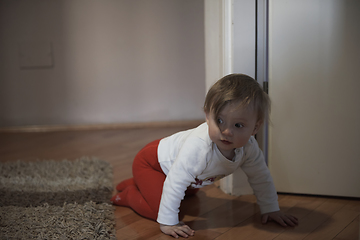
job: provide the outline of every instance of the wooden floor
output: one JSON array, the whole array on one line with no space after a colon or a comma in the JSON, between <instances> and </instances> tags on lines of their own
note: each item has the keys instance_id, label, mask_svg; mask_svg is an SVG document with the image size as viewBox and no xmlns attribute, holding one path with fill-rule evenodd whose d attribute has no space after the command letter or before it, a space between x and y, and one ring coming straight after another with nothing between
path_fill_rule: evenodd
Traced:
<instances>
[{"instance_id":1,"label":"wooden floor","mask_svg":"<svg viewBox=\"0 0 360 240\"><path fill-rule=\"evenodd\" d=\"M186 198L181 205L182 219L197 232L191 239L214 239L218 240L247 239L282 239L286 240L293 239L312 239L316 240L323 239L359 239L359 228L360 200L355 200L306 196L279 195L279 201L281 209L298 217L300 222L300 226L293 228L283 228L274 223L262 225L260 219L259 209L256 204L254 196L250 195L238 197L227 195L214 185L204 188L194 197ZM123 180L132 176L131 171L132 160L136 153L148 142L190 127L190 126L177 127L126 129L83 131L68 131L37 133L0 133L0 161L12 161L20 159L28 161L48 159L60 160L65 159L74 159L84 156L96 156L112 164L114 171L114 185ZM161 233L156 222L141 217L128 208L116 207L116 223L117 239L173 239Z\"/></svg>"}]
</instances>

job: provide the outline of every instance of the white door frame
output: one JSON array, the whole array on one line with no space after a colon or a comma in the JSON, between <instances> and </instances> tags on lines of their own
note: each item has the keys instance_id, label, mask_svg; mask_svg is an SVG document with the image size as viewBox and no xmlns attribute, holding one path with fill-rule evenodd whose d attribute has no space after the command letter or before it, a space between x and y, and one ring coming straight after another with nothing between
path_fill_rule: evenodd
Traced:
<instances>
[{"instance_id":1,"label":"white door frame","mask_svg":"<svg viewBox=\"0 0 360 240\"><path fill-rule=\"evenodd\" d=\"M265 4L268 0L213 0L211 1L204 1L205 15L205 51L206 73L206 91L220 78L230 73L243 73L259 79L260 84L267 79L267 71L266 37L266 19L263 15L266 11ZM225 178L220 181L220 188L225 192L234 195L238 195L253 194L252 190L247 182L247 178L243 171L240 169L233 174ZM259 134L260 145L264 150L266 134ZM257 41L256 36L263 41L258 42L260 47L255 45ZM260 29L256 25L258 21L260 24ZM258 8L261 14L257 14L257 10ZM260 30L260 35L255 32ZM255 19L258 15L258 20Z\"/></svg>"}]
</instances>

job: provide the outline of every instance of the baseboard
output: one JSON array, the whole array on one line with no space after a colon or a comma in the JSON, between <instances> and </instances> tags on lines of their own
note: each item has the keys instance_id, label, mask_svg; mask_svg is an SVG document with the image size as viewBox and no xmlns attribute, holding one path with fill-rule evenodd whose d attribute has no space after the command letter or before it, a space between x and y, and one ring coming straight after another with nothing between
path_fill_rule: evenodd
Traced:
<instances>
[{"instance_id":1,"label":"baseboard","mask_svg":"<svg viewBox=\"0 0 360 240\"><path fill-rule=\"evenodd\" d=\"M0 132L45 132L68 131L93 130L119 129L147 128L168 127L193 127L199 125L206 120L183 120L181 121L170 121L148 122L121 123L101 124L90 124L68 125L42 125L30 126L8 127L0 128Z\"/></svg>"}]
</instances>

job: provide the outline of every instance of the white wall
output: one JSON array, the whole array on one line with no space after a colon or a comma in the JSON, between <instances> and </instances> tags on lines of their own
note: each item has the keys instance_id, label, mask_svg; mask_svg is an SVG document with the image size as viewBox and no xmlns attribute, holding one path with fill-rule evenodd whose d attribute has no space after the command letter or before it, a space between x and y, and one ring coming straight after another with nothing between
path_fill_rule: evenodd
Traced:
<instances>
[{"instance_id":1,"label":"white wall","mask_svg":"<svg viewBox=\"0 0 360 240\"><path fill-rule=\"evenodd\" d=\"M202 107L205 89L204 16L204 3L200 0L126 0L119 1L71 0L56 1L38 0L1 0L0 6L0 126L106 123L164 121L198 119L203 119ZM29 60L36 68L20 68L21 63L20 51L22 55L27 54L34 58ZM46 55L50 45L53 58ZM31 50L36 52L25 53L24 46ZM34 44L39 47L35 51Z\"/></svg>"}]
</instances>

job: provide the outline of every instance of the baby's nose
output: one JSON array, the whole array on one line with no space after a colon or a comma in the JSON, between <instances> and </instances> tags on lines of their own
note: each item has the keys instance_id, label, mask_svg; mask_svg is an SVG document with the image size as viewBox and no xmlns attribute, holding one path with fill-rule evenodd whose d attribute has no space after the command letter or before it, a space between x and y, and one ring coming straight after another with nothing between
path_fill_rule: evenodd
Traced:
<instances>
[{"instance_id":1,"label":"baby's nose","mask_svg":"<svg viewBox=\"0 0 360 240\"><path fill-rule=\"evenodd\" d=\"M222 134L228 136L232 136L232 132L230 128L227 127L222 130Z\"/></svg>"}]
</instances>

